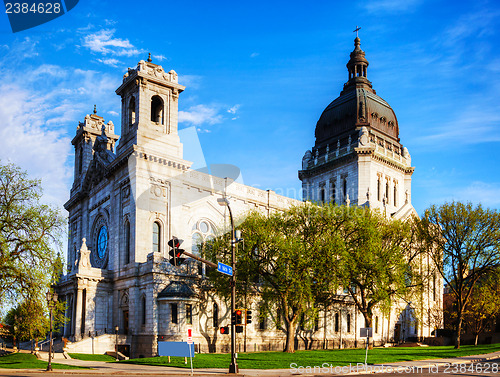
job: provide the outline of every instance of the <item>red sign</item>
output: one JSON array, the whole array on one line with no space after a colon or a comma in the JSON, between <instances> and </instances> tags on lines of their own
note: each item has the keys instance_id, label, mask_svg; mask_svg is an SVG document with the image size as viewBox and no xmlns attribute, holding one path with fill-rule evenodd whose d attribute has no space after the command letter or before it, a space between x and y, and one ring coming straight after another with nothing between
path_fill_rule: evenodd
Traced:
<instances>
[{"instance_id":1,"label":"red sign","mask_svg":"<svg viewBox=\"0 0 500 377\"><path fill-rule=\"evenodd\" d=\"M188 335L187 342L188 344L192 344L193 343L192 336L192 329L188 329Z\"/></svg>"}]
</instances>

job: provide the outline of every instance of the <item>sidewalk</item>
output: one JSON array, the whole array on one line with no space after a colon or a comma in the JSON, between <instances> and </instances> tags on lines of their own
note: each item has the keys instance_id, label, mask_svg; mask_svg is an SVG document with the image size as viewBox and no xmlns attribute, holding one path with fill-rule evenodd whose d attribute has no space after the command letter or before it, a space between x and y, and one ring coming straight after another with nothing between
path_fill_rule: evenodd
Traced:
<instances>
[{"instance_id":1,"label":"sidewalk","mask_svg":"<svg viewBox=\"0 0 500 377\"><path fill-rule=\"evenodd\" d=\"M81 374L104 375L102 374L119 375L162 375L179 376L190 375L191 372L189 368L182 369L182 368L158 366L152 366L118 363L112 363L96 361L86 361L74 359L64 359L61 353L56 355L52 362L57 363L90 368L93 369L69 370L57 370L62 373L77 375ZM414 370L419 369L428 370L429 367L440 366L444 366L447 364L458 364L483 363L489 360L500 358L500 351L488 354L462 357L456 358L423 360L402 362L383 364L385 373L389 367L394 371L409 368ZM328 373L316 371L311 373L304 370L303 373L296 372L292 374L292 369L272 369L268 370L250 369L240 369L239 375L255 377L279 377L277 376L289 377L293 375L302 375L306 376L317 375L352 375L371 374L375 371L382 369L382 365L368 365L369 371L356 370L358 365L353 365L350 372ZM215 376L228 374L228 369L194 369L194 376ZM42 352L41 354L44 360L48 360L48 352ZM0 369L0 375L2 371L14 371L6 369ZM30 370L31 373L39 371L37 370Z\"/></svg>"}]
</instances>

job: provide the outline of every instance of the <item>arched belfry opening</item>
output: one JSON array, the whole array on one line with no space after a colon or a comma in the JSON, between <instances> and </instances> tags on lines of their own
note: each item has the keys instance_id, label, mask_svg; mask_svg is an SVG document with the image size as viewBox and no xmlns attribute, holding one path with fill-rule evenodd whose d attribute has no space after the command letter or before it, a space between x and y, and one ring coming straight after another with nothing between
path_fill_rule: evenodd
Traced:
<instances>
[{"instance_id":1,"label":"arched belfry opening","mask_svg":"<svg viewBox=\"0 0 500 377\"><path fill-rule=\"evenodd\" d=\"M128 124L129 126L133 125L136 121L136 106L135 97L132 96L130 99L128 107Z\"/></svg>"},{"instance_id":2,"label":"arched belfry opening","mask_svg":"<svg viewBox=\"0 0 500 377\"><path fill-rule=\"evenodd\" d=\"M151 102L151 121L156 123L163 124L164 110L164 105L163 101L161 97L157 95L156 95L152 97Z\"/></svg>"}]
</instances>

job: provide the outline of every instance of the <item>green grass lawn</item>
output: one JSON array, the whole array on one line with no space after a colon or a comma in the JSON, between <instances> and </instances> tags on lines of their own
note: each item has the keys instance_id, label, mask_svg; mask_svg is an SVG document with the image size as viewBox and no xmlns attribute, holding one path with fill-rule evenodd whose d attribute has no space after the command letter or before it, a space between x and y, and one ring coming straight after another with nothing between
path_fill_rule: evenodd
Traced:
<instances>
[{"instance_id":1,"label":"green grass lawn","mask_svg":"<svg viewBox=\"0 0 500 377\"><path fill-rule=\"evenodd\" d=\"M103 354L91 354L73 353L69 353L69 356L73 359L83 360L88 361L95 361L114 362L115 358L111 356Z\"/></svg>"},{"instance_id":2,"label":"green grass lawn","mask_svg":"<svg viewBox=\"0 0 500 377\"><path fill-rule=\"evenodd\" d=\"M48 364L46 361L38 360L34 355L27 353L12 353L0 357L0 368L17 369L46 369ZM52 362L53 369L89 369L85 368L56 363Z\"/></svg>"},{"instance_id":3,"label":"green grass lawn","mask_svg":"<svg viewBox=\"0 0 500 377\"><path fill-rule=\"evenodd\" d=\"M320 366L324 363L340 366L359 363L364 363L365 349L347 349L343 350L327 350L297 351L293 354L279 352L238 353L238 366L243 369L289 369L291 363L295 363L299 366ZM457 351L453 346L430 347L406 347L376 348L368 351L368 364L380 364L404 361L445 358L484 354L500 350L500 343L491 345L463 346ZM193 368L228 368L230 361L230 354L196 354L193 363ZM182 357L171 357L171 363L168 363L167 357L156 357L154 358L145 358L120 361L120 363L126 363L183 367L190 368L189 359L186 365Z\"/></svg>"}]
</instances>

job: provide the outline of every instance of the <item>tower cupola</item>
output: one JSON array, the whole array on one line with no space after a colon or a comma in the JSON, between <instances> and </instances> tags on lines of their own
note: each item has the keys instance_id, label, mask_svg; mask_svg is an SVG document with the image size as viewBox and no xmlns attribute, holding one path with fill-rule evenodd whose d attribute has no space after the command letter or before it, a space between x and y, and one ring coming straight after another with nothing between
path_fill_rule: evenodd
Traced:
<instances>
[{"instance_id":1,"label":"tower cupola","mask_svg":"<svg viewBox=\"0 0 500 377\"><path fill-rule=\"evenodd\" d=\"M347 91L353 88L367 87L371 89L373 84L367 79L367 68L369 64L368 60L365 57L365 53L360 47L360 39L357 35L354 41L355 48L350 54L350 59L347 64L348 74L348 82L344 84L344 91Z\"/></svg>"}]
</instances>

